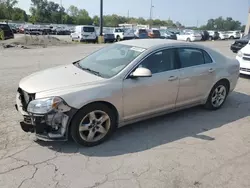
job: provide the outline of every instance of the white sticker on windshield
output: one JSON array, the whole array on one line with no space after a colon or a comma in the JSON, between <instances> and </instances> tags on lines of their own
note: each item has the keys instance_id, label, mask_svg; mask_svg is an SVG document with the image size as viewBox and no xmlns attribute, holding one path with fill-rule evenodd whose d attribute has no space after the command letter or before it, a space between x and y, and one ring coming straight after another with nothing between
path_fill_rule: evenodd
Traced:
<instances>
[{"instance_id":1,"label":"white sticker on windshield","mask_svg":"<svg viewBox=\"0 0 250 188\"><path fill-rule=\"evenodd\" d=\"M137 51L138 52L142 52L146 50L143 48L135 47L131 47L130 50Z\"/></svg>"}]
</instances>

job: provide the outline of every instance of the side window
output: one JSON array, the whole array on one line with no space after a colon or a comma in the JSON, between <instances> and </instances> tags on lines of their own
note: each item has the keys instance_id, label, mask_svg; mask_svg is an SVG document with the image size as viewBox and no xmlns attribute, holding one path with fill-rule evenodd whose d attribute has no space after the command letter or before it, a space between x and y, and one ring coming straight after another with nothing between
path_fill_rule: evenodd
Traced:
<instances>
[{"instance_id":1,"label":"side window","mask_svg":"<svg viewBox=\"0 0 250 188\"><path fill-rule=\"evenodd\" d=\"M181 68L183 68L195 66L200 65L205 63L204 56L202 51L198 49L188 48L182 48L178 49L178 51L180 60L180 64Z\"/></svg>"},{"instance_id":2,"label":"side window","mask_svg":"<svg viewBox=\"0 0 250 188\"><path fill-rule=\"evenodd\" d=\"M205 64L212 63L213 62L210 56L207 52L203 51Z\"/></svg>"},{"instance_id":3,"label":"side window","mask_svg":"<svg viewBox=\"0 0 250 188\"><path fill-rule=\"evenodd\" d=\"M165 50L159 51L151 55L144 60L139 66L139 67L143 67L149 69L152 73L153 74L168 71L176 69L176 56L175 49L169 49Z\"/></svg>"}]
</instances>

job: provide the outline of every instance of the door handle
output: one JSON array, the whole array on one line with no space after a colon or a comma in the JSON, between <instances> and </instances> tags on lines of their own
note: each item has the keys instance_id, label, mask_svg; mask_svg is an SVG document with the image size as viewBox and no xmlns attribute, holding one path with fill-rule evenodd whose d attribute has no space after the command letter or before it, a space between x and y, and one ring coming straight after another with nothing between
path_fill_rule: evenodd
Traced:
<instances>
[{"instance_id":1,"label":"door handle","mask_svg":"<svg viewBox=\"0 0 250 188\"><path fill-rule=\"evenodd\" d=\"M170 76L168 80L171 81L177 80L179 78L176 76Z\"/></svg>"},{"instance_id":2,"label":"door handle","mask_svg":"<svg viewBox=\"0 0 250 188\"><path fill-rule=\"evenodd\" d=\"M210 73L214 72L216 70L212 68L211 68L207 71Z\"/></svg>"}]
</instances>

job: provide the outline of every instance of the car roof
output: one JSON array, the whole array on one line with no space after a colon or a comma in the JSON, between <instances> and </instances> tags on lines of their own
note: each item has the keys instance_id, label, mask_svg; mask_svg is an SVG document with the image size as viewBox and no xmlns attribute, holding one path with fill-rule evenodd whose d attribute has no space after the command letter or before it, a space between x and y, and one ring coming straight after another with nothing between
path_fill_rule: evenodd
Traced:
<instances>
[{"instance_id":1,"label":"car roof","mask_svg":"<svg viewBox=\"0 0 250 188\"><path fill-rule=\"evenodd\" d=\"M135 46L137 47L149 49L150 48L156 48L168 46L179 45L183 45L196 46L198 47L198 45L194 44L186 43L188 42L183 42L175 40L159 39L137 39L133 40L127 40L119 42L117 43L131 46Z\"/></svg>"}]
</instances>

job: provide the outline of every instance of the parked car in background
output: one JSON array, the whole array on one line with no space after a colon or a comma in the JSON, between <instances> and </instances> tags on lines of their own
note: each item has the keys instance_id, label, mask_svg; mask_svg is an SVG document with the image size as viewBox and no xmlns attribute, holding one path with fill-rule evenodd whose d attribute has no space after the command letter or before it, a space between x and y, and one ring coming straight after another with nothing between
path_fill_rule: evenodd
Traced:
<instances>
[{"instance_id":1,"label":"parked car in background","mask_svg":"<svg viewBox=\"0 0 250 188\"><path fill-rule=\"evenodd\" d=\"M171 40L155 39L143 39L139 40L128 40L108 45L76 62L37 72L21 80L16 94L16 108L24 118L20 123L22 129L26 132L33 132L39 140L49 140L66 141L70 135L76 143L86 146L94 146L100 144L106 140L114 133L116 128L132 123L194 106L201 105L210 110L216 110L222 107L230 93L235 89L239 76L239 62L235 59L231 59L212 49L204 46Z\"/></svg>"},{"instance_id":2,"label":"parked car in background","mask_svg":"<svg viewBox=\"0 0 250 188\"><path fill-rule=\"evenodd\" d=\"M177 40L190 42L197 41L201 41L202 37L200 33L195 31L191 31L193 32L180 32L180 34L177 34Z\"/></svg>"},{"instance_id":3,"label":"parked car in background","mask_svg":"<svg viewBox=\"0 0 250 188\"><path fill-rule=\"evenodd\" d=\"M134 39L134 35L133 31L128 29L122 28L114 28L113 31L114 36L115 34L116 41L127 40Z\"/></svg>"},{"instance_id":4,"label":"parked car in background","mask_svg":"<svg viewBox=\"0 0 250 188\"><path fill-rule=\"evenodd\" d=\"M4 40L9 39L15 38L14 37L14 36L13 32L10 27L7 23L0 23L0 28L3 32L4 36Z\"/></svg>"},{"instance_id":5,"label":"parked car in background","mask_svg":"<svg viewBox=\"0 0 250 188\"><path fill-rule=\"evenodd\" d=\"M166 39L178 40L177 39L177 38L176 34L173 33L169 31L164 29L165 30L160 30L161 38Z\"/></svg>"},{"instance_id":6,"label":"parked car in background","mask_svg":"<svg viewBox=\"0 0 250 188\"><path fill-rule=\"evenodd\" d=\"M15 24L8 24L14 34L18 32L18 29Z\"/></svg>"},{"instance_id":7,"label":"parked car in background","mask_svg":"<svg viewBox=\"0 0 250 188\"><path fill-rule=\"evenodd\" d=\"M70 29L65 27L53 27L51 31L51 34L56 35L70 35L71 33Z\"/></svg>"},{"instance_id":8,"label":"parked car in background","mask_svg":"<svg viewBox=\"0 0 250 188\"><path fill-rule=\"evenodd\" d=\"M103 32L104 40L105 43L111 42L115 42L116 40L115 35L113 33L113 29L111 28L103 28ZM100 34L100 28L98 28L100 27L96 28L96 35L99 36Z\"/></svg>"},{"instance_id":9,"label":"parked car in background","mask_svg":"<svg viewBox=\"0 0 250 188\"><path fill-rule=\"evenodd\" d=\"M229 36L229 39L240 39L241 37L241 35L239 31L229 31L227 32Z\"/></svg>"},{"instance_id":10,"label":"parked car in background","mask_svg":"<svg viewBox=\"0 0 250 188\"><path fill-rule=\"evenodd\" d=\"M24 32L25 34L34 35L47 35L51 33L51 28L49 26L41 25L36 25L30 24L28 25L24 25Z\"/></svg>"},{"instance_id":11,"label":"parked car in background","mask_svg":"<svg viewBox=\"0 0 250 188\"><path fill-rule=\"evenodd\" d=\"M147 29L138 29L134 32L135 38L140 39L145 39L150 37L148 37L148 33Z\"/></svg>"},{"instance_id":12,"label":"parked car in background","mask_svg":"<svg viewBox=\"0 0 250 188\"><path fill-rule=\"evenodd\" d=\"M76 26L74 31L76 32L72 33L71 32L71 37L72 41L87 42L95 42L97 41L97 37L95 27L90 25L78 25L80 26Z\"/></svg>"},{"instance_id":13,"label":"parked car in background","mask_svg":"<svg viewBox=\"0 0 250 188\"><path fill-rule=\"evenodd\" d=\"M161 38L161 35L159 29L150 29L149 28L148 33L149 38Z\"/></svg>"},{"instance_id":14,"label":"parked car in background","mask_svg":"<svg viewBox=\"0 0 250 188\"><path fill-rule=\"evenodd\" d=\"M225 40L229 39L229 34L228 33L224 31L217 32L219 33L219 39L221 40Z\"/></svg>"},{"instance_id":15,"label":"parked car in background","mask_svg":"<svg viewBox=\"0 0 250 188\"><path fill-rule=\"evenodd\" d=\"M238 39L233 42L230 48L234 53L236 53L248 44L250 40L250 34L244 36L240 39Z\"/></svg>"},{"instance_id":16,"label":"parked car in background","mask_svg":"<svg viewBox=\"0 0 250 188\"><path fill-rule=\"evenodd\" d=\"M238 51L236 58L239 61L240 65L240 72L241 74L250 75L250 44L248 44L243 47L243 48Z\"/></svg>"},{"instance_id":17,"label":"parked car in background","mask_svg":"<svg viewBox=\"0 0 250 188\"><path fill-rule=\"evenodd\" d=\"M220 36L219 35L218 31L210 31L212 30L208 31L209 35L208 41L209 39L210 41L213 40L218 40Z\"/></svg>"}]
</instances>

